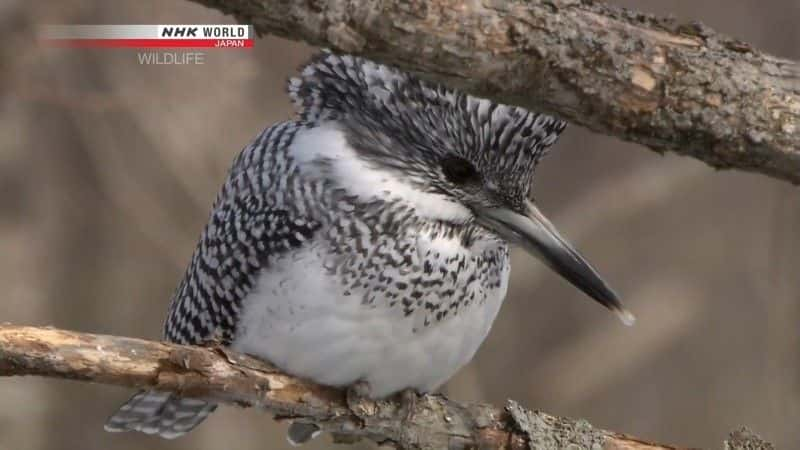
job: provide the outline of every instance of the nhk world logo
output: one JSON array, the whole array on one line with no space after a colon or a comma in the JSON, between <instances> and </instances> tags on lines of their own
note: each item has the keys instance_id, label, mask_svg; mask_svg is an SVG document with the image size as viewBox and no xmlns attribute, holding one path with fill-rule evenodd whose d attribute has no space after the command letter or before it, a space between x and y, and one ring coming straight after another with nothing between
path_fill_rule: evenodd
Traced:
<instances>
[{"instance_id":1,"label":"nhk world logo","mask_svg":"<svg viewBox=\"0 0 800 450\"><path fill-rule=\"evenodd\" d=\"M180 48L227 49L252 48L254 41L252 27L247 25L187 25L59 25L43 27L40 34L41 40L48 45L64 47L95 48L132 48L145 49Z\"/></svg>"},{"instance_id":2,"label":"nhk world logo","mask_svg":"<svg viewBox=\"0 0 800 450\"><path fill-rule=\"evenodd\" d=\"M166 24L164 25L56 25L43 27L40 31L40 41L49 46L69 48L139 49L137 57L140 64L204 64L206 56L204 52L187 50L204 49L248 49L254 46L254 33L252 27L247 25L230 25ZM180 50L169 52L165 50Z\"/></svg>"},{"instance_id":3,"label":"nhk world logo","mask_svg":"<svg viewBox=\"0 0 800 450\"><path fill-rule=\"evenodd\" d=\"M162 39L167 38L179 38L190 39L197 38L245 40L248 36L248 27L239 25L159 25L159 34Z\"/></svg>"}]
</instances>

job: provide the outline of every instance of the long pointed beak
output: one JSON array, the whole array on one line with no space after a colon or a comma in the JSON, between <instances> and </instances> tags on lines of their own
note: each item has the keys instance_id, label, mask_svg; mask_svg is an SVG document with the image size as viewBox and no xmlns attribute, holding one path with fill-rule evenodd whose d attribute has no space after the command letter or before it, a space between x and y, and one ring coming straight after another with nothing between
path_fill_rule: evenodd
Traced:
<instances>
[{"instance_id":1,"label":"long pointed beak","mask_svg":"<svg viewBox=\"0 0 800 450\"><path fill-rule=\"evenodd\" d=\"M506 208L479 208L475 210L478 222L497 233L505 239L524 248L585 293L615 313L625 325L633 325L635 318L622 304L616 294L585 259L561 236L552 224L538 209L532 202L527 202L525 215Z\"/></svg>"}]
</instances>

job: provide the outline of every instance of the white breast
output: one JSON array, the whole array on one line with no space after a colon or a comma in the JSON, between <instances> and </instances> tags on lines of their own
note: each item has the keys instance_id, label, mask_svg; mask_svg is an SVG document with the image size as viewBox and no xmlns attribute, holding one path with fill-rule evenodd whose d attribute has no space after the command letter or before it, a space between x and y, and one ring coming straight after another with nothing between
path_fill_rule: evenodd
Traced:
<instances>
[{"instance_id":1,"label":"white breast","mask_svg":"<svg viewBox=\"0 0 800 450\"><path fill-rule=\"evenodd\" d=\"M355 206L342 200L333 200L326 208L337 208L341 214L324 222L316 242L267 262L253 291L243 300L234 348L267 359L288 372L328 385L343 386L362 380L369 382L373 396L384 396L406 388L428 391L439 386L470 360L488 332L506 292L508 275L507 253L503 245L494 239L478 240L468 251L456 240L433 237L424 230L406 230L402 236L373 236L381 231L371 229L355 215ZM416 217L436 223L463 223L471 219L471 211L446 196L420 191L392 172L373 167L357 155L334 123L298 132L288 153L306 182L325 181L327 193L341 187L355 201L364 204L379 202L401 202L413 208ZM401 302L411 297L395 295L416 276L439 277L456 257L458 269L447 273L444 282L426 298L415 297L414 312ZM451 310L443 318L431 321L431 312L426 310L425 301L438 302ZM489 268L480 257L485 252L495 252L504 261ZM332 243L339 247L338 260L327 254ZM425 261L434 265L437 270L422 274ZM344 243L358 242L362 250L354 250ZM455 299L473 299L455 304Z\"/></svg>"},{"instance_id":2,"label":"white breast","mask_svg":"<svg viewBox=\"0 0 800 450\"><path fill-rule=\"evenodd\" d=\"M436 389L471 359L488 332L506 292L508 276L508 263L503 266L500 286L484 292L484 300L462 309L455 315L427 327L415 329L415 317L405 317L400 310L386 307L388 300L380 297L371 305L362 305L363 293L348 291L328 269L329 259L320 248L308 247L275 261L261 275L256 289L244 301L234 349L264 358L290 373L327 385L344 386L363 379L370 384L372 395L382 397L406 388L412 388L424 392ZM454 252L466 251L459 246L428 240L422 244L438 250L440 259L452 257Z\"/></svg>"}]
</instances>

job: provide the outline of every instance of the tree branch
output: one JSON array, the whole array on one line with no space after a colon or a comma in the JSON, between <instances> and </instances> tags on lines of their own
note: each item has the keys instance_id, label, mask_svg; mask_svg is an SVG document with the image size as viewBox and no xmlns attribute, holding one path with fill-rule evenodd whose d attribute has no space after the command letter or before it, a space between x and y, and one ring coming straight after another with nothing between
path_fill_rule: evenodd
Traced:
<instances>
[{"instance_id":1,"label":"tree branch","mask_svg":"<svg viewBox=\"0 0 800 450\"><path fill-rule=\"evenodd\" d=\"M414 72L423 77L503 102L553 113L595 131L646 145L657 152L672 151L695 157L717 168L736 168L765 174L800 184L800 64L763 53L748 44L716 33L700 23L684 24L591 1L565 0L467 2L452 0L192 0L232 15L242 23L253 24L257 31L364 56Z\"/></svg>"},{"instance_id":2,"label":"tree branch","mask_svg":"<svg viewBox=\"0 0 800 450\"><path fill-rule=\"evenodd\" d=\"M122 337L88 334L49 328L0 325L0 376L36 375L139 388L153 388L237 406L262 408L280 417L313 422L341 437L364 438L405 449L527 449L529 441L534 448L565 448L572 444L577 448L641 450L672 449L676 447L656 445L618 433L595 428L586 422L525 410L513 401L504 409L482 404L459 404L439 395L421 396L408 411L395 401L349 400L343 391L310 383L287 375L256 359L221 348L194 347Z\"/></svg>"}]
</instances>

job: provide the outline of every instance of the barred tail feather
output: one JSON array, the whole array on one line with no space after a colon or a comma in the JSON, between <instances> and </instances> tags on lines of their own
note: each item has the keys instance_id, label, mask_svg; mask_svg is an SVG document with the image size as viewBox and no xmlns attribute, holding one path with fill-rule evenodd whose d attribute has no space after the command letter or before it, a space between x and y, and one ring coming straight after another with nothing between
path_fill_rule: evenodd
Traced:
<instances>
[{"instance_id":1,"label":"barred tail feather","mask_svg":"<svg viewBox=\"0 0 800 450\"><path fill-rule=\"evenodd\" d=\"M210 414L215 410L217 405L200 400L188 398L180 398L168 392L154 391L142 391L136 394L108 419L105 425L105 430L111 432L139 431L148 434L156 434L163 438L172 439L180 436L188 432L198 425Z\"/></svg>"}]
</instances>

